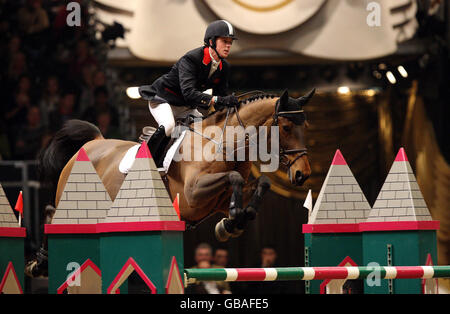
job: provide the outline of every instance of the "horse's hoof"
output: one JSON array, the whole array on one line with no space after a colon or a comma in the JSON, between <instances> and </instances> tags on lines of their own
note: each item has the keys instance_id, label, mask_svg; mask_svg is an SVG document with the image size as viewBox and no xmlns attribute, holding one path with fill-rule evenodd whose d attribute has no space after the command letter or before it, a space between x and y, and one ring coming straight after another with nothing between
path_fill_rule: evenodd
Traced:
<instances>
[{"instance_id":1,"label":"horse's hoof","mask_svg":"<svg viewBox=\"0 0 450 314\"><path fill-rule=\"evenodd\" d=\"M216 224L215 231L215 235L217 240L221 242L224 242L228 240L232 235L232 234L228 232L225 228L224 221L228 218L223 218L221 221Z\"/></svg>"},{"instance_id":2,"label":"horse's hoof","mask_svg":"<svg viewBox=\"0 0 450 314\"><path fill-rule=\"evenodd\" d=\"M48 271L46 267L48 265L39 265L38 261L34 260L30 260L26 265L24 271L25 275L31 278L49 277L48 276Z\"/></svg>"},{"instance_id":3,"label":"horse's hoof","mask_svg":"<svg viewBox=\"0 0 450 314\"><path fill-rule=\"evenodd\" d=\"M261 175L258 181L258 185L262 187L263 187L264 190L266 190L271 187L271 182L269 178L267 176L263 175Z\"/></svg>"},{"instance_id":4,"label":"horse's hoof","mask_svg":"<svg viewBox=\"0 0 450 314\"><path fill-rule=\"evenodd\" d=\"M247 220L254 220L256 217L257 213L256 209L251 206L250 206L245 209L245 216Z\"/></svg>"},{"instance_id":5,"label":"horse's hoof","mask_svg":"<svg viewBox=\"0 0 450 314\"><path fill-rule=\"evenodd\" d=\"M231 235L231 237L235 238L240 236L244 231L244 229L240 229L236 228Z\"/></svg>"},{"instance_id":6,"label":"horse's hoof","mask_svg":"<svg viewBox=\"0 0 450 314\"><path fill-rule=\"evenodd\" d=\"M24 271L27 276L32 278L43 277L48 277L48 254L46 250L42 247L40 247L40 248L36 253L34 258L27 262L26 266Z\"/></svg>"},{"instance_id":7,"label":"horse's hoof","mask_svg":"<svg viewBox=\"0 0 450 314\"><path fill-rule=\"evenodd\" d=\"M33 273L34 273L34 269L36 268L37 261L33 260L34 261L30 261L26 264L24 272L26 276L30 277L31 278L35 277Z\"/></svg>"},{"instance_id":8,"label":"horse's hoof","mask_svg":"<svg viewBox=\"0 0 450 314\"><path fill-rule=\"evenodd\" d=\"M56 210L55 207L49 204L45 206L45 224L51 224L53 216L54 216Z\"/></svg>"}]
</instances>

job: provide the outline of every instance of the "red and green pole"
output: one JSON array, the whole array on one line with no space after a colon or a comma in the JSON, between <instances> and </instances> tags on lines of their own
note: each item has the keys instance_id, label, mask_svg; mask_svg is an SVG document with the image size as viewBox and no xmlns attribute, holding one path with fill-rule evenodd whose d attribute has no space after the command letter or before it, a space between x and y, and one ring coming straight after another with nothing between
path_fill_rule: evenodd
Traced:
<instances>
[{"instance_id":1,"label":"red and green pole","mask_svg":"<svg viewBox=\"0 0 450 314\"><path fill-rule=\"evenodd\" d=\"M277 281L300 280L348 279L364 279L370 276L377 276L381 279L407 279L420 278L424 279L450 277L450 266L381 266L375 267L371 266L363 267L346 267L339 266L335 267L295 267L273 268L221 268L199 269L185 269L185 276L188 284L198 281Z\"/></svg>"}]
</instances>

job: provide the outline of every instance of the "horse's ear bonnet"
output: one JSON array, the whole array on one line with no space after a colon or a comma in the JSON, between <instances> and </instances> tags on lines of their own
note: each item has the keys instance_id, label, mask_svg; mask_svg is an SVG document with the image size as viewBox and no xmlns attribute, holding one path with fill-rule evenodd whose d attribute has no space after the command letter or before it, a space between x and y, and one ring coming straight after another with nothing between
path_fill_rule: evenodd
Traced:
<instances>
[{"instance_id":1,"label":"horse's ear bonnet","mask_svg":"<svg viewBox=\"0 0 450 314\"><path fill-rule=\"evenodd\" d=\"M315 93L315 88L307 94L297 99L289 98L287 90L283 92L278 101L276 107L276 114L281 113L279 115L287 118L297 125L301 125L305 122L306 118L305 112L301 112L304 105L306 105Z\"/></svg>"},{"instance_id":2,"label":"horse's ear bonnet","mask_svg":"<svg viewBox=\"0 0 450 314\"><path fill-rule=\"evenodd\" d=\"M315 93L315 88L313 88L309 93L299 98L298 99L297 101L301 108L309 102L309 101Z\"/></svg>"}]
</instances>

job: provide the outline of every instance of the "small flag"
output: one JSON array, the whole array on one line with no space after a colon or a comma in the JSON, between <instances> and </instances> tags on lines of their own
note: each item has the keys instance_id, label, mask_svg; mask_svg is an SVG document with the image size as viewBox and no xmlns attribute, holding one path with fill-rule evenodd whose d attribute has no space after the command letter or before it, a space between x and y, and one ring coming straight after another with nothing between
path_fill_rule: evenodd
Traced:
<instances>
[{"instance_id":1,"label":"small flag","mask_svg":"<svg viewBox=\"0 0 450 314\"><path fill-rule=\"evenodd\" d=\"M20 213L18 218L18 223L19 227L21 227L23 214L23 195L21 190L20 192L17 201L16 200L15 210L19 212Z\"/></svg>"},{"instance_id":2,"label":"small flag","mask_svg":"<svg viewBox=\"0 0 450 314\"><path fill-rule=\"evenodd\" d=\"M19 212L21 217L23 217L23 196L22 191L20 191L17 201L16 200L15 210Z\"/></svg>"},{"instance_id":3,"label":"small flag","mask_svg":"<svg viewBox=\"0 0 450 314\"><path fill-rule=\"evenodd\" d=\"M312 196L311 189L310 189L304 202L303 207L308 209L308 218L311 214L312 208L313 208L312 203Z\"/></svg>"},{"instance_id":4,"label":"small flag","mask_svg":"<svg viewBox=\"0 0 450 314\"><path fill-rule=\"evenodd\" d=\"M179 206L179 193L177 193L177 195L173 203L173 206L176 211L179 218L181 221Z\"/></svg>"}]
</instances>

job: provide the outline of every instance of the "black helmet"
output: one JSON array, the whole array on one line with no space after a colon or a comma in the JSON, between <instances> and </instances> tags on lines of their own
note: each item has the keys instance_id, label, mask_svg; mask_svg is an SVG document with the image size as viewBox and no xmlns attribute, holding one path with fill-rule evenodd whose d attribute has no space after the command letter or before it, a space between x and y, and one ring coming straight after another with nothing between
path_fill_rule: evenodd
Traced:
<instances>
[{"instance_id":1,"label":"black helmet","mask_svg":"<svg viewBox=\"0 0 450 314\"><path fill-rule=\"evenodd\" d=\"M219 37L228 37L234 39L232 40L236 40L238 39L234 34L234 28L228 21L224 20L218 20L209 24L205 32L204 40L204 44L209 47L209 42L210 38L213 42L214 47L215 45L215 39Z\"/></svg>"}]
</instances>

